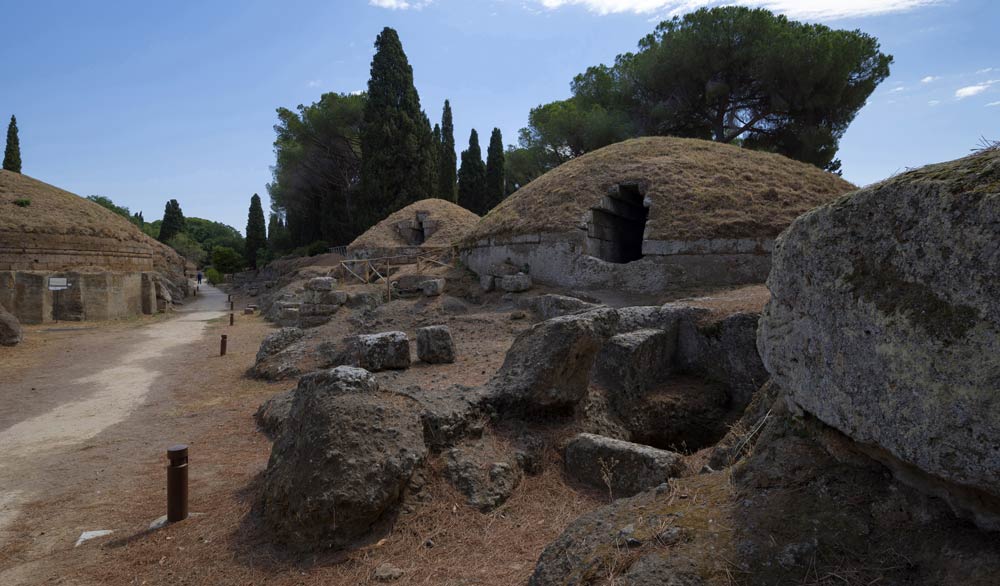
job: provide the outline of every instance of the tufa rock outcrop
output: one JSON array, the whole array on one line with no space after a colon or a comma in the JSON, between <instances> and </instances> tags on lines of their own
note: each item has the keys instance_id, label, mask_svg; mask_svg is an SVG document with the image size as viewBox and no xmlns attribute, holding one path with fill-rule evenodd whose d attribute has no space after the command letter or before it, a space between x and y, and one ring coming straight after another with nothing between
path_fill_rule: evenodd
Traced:
<instances>
[{"instance_id":1,"label":"tufa rock outcrop","mask_svg":"<svg viewBox=\"0 0 1000 586\"><path fill-rule=\"evenodd\" d=\"M346 546L370 533L380 520L385 520L399 502L412 474L426 456L421 427L414 402L410 398L377 392L377 383L371 374L359 368L343 366L304 377L295 391L289 415L283 430L274 445L265 475L259 506L263 525L273 539L294 549L311 550Z\"/></svg>"},{"instance_id":2,"label":"tufa rock outcrop","mask_svg":"<svg viewBox=\"0 0 1000 586\"><path fill-rule=\"evenodd\" d=\"M1000 150L992 149L969 157L912 171L849 195L798 218L777 242L769 285L772 297L761 319L758 347L769 372L795 404L859 442L885 452L883 459L904 476L914 477L914 468L948 483L955 489L931 490L961 508L972 509L979 525L1000 530L1000 154Z\"/></svg>"},{"instance_id":3,"label":"tufa rock outcrop","mask_svg":"<svg viewBox=\"0 0 1000 586\"><path fill-rule=\"evenodd\" d=\"M23 338L21 327L19 322L15 316L8 312L0 305L0 345L5 346L14 346L21 342Z\"/></svg>"}]
</instances>

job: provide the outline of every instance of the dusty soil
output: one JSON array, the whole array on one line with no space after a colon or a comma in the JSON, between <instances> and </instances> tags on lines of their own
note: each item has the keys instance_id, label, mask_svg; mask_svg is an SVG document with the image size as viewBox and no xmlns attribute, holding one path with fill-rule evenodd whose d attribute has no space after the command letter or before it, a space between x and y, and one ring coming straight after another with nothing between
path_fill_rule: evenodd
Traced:
<instances>
[{"instance_id":1,"label":"dusty soil","mask_svg":"<svg viewBox=\"0 0 1000 586\"><path fill-rule=\"evenodd\" d=\"M0 506L9 520L0 533L0 584L363 584L372 582L375 568L385 561L405 570L397 584L507 585L526 582L540 553L575 517L604 503L600 494L566 485L555 449L542 475L525 478L509 502L487 516L464 504L466 499L441 479L439 457L429 461L429 499L406 509L381 539L352 553L301 557L271 547L257 530L252 507L271 444L256 428L251 415L263 400L294 385L294 381L269 383L244 377L262 338L275 327L258 317L238 315L232 328L224 317L206 323L182 341L148 351L158 332L183 327L182 318L121 324L29 330L26 345L0 353L6 403L0 408L0 435L29 438L27 422L47 422L37 439L59 436L53 446L19 440L21 447L4 457L0 477ZM370 317L376 330L392 324L410 332L427 321L449 323L462 357L456 365L416 365L405 372L379 374L384 385L481 384L497 369L515 333L528 325L525 320L510 320L510 312L438 314L440 300L398 300L381 307ZM200 514L160 530L149 531L150 523L165 512L165 448L174 443L188 443L191 451L191 510ZM359 325L353 312L344 311L329 328L331 336ZM109 529L114 533L73 547L82 531ZM228 355L218 357L219 334L228 334ZM81 418L92 418L86 432L71 432ZM136 379L130 367L150 371ZM112 391L94 390L110 382Z\"/></svg>"}]
</instances>

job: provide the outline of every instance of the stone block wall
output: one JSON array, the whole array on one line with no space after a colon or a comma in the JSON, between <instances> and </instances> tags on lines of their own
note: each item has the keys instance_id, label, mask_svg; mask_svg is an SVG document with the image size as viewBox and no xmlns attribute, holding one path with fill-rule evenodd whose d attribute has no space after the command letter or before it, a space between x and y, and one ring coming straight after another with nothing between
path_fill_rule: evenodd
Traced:
<instances>
[{"instance_id":1,"label":"stone block wall","mask_svg":"<svg viewBox=\"0 0 1000 586\"><path fill-rule=\"evenodd\" d=\"M689 241L643 240L643 258L624 264L608 262L589 254L589 236L587 231L534 234L503 238L497 237L482 241L460 251L461 261L478 275L489 274L494 267L507 263L527 269L528 274L538 283L570 288L589 289L620 289L640 293L656 293L671 289L698 287L732 286L765 282L770 270L773 239L721 239Z\"/></svg>"},{"instance_id":2,"label":"stone block wall","mask_svg":"<svg viewBox=\"0 0 1000 586\"><path fill-rule=\"evenodd\" d=\"M152 273L97 272L85 273L70 271L51 272L39 271L0 271L0 303L23 323L32 324L60 321L106 320L121 319L143 314L153 314L156 310L155 290ZM70 284L69 288L57 291L49 290L49 280L52 276L66 278Z\"/></svg>"},{"instance_id":3,"label":"stone block wall","mask_svg":"<svg viewBox=\"0 0 1000 586\"><path fill-rule=\"evenodd\" d=\"M121 241L98 236L32 233L5 232L0 235L0 271L60 271L83 267L93 267L120 272L140 272L153 270L153 255L148 246L140 242Z\"/></svg>"}]
</instances>

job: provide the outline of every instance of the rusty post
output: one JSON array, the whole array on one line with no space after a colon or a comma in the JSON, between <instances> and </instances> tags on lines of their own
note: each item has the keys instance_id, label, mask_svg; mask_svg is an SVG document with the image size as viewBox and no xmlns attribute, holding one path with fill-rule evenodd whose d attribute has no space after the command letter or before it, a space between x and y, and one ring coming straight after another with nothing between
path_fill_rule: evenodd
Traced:
<instances>
[{"instance_id":1,"label":"rusty post","mask_svg":"<svg viewBox=\"0 0 1000 586\"><path fill-rule=\"evenodd\" d=\"M224 356L226 355L227 347L227 335L222 334L221 338L220 349L220 356Z\"/></svg>"},{"instance_id":2,"label":"rusty post","mask_svg":"<svg viewBox=\"0 0 1000 586\"><path fill-rule=\"evenodd\" d=\"M169 462L167 469L167 522L174 522L188 518L188 445L175 445L168 448L167 455Z\"/></svg>"},{"instance_id":3,"label":"rusty post","mask_svg":"<svg viewBox=\"0 0 1000 586\"><path fill-rule=\"evenodd\" d=\"M230 301L230 311L233 311L234 309L234 302L232 301Z\"/></svg>"},{"instance_id":4,"label":"rusty post","mask_svg":"<svg viewBox=\"0 0 1000 586\"><path fill-rule=\"evenodd\" d=\"M229 318L229 325L232 326L234 325L234 314L232 313L230 313Z\"/></svg>"}]
</instances>

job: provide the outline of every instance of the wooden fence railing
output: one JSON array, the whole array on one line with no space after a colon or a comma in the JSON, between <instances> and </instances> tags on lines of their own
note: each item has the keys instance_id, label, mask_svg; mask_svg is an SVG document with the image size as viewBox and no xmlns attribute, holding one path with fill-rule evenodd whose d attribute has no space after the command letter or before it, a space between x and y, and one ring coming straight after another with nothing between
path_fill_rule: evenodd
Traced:
<instances>
[{"instance_id":1,"label":"wooden fence railing","mask_svg":"<svg viewBox=\"0 0 1000 586\"><path fill-rule=\"evenodd\" d=\"M342 276L345 280L350 276L362 283L369 284L388 281L393 271L397 271L404 265L416 265L416 271L420 274L426 267L441 266L448 267L453 265L441 259L455 259L455 252L451 249L432 249L413 255L398 255L361 259L345 259L340 262Z\"/></svg>"}]
</instances>

